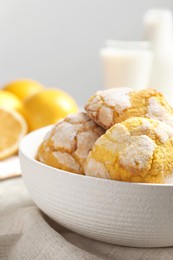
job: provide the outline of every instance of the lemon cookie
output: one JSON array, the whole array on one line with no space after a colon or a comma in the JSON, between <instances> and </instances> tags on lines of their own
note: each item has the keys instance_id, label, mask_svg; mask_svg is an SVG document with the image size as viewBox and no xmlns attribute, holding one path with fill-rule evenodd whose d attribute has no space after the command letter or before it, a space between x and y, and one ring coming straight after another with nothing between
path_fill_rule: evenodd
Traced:
<instances>
[{"instance_id":1,"label":"lemon cookie","mask_svg":"<svg viewBox=\"0 0 173 260\"><path fill-rule=\"evenodd\" d=\"M72 114L57 123L50 132L46 135L44 140L40 146L37 153L36 159L50 166L76 173L84 174L84 170L83 167L89 152L93 146L95 142L105 131L101 127L97 125L88 117L86 113L81 112L76 114Z\"/></svg>"},{"instance_id":2,"label":"lemon cookie","mask_svg":"<svg viewBox=\"0 0 173 260\"><path fill-rule=\"evenodd\" d=\"M124 122L116 124L97 140L87 159L85 170L86 175L109 179L122 181L152 183L173 183L173 128L163 122L156 120L146 118L134 117L124 121Z\"/></svg>"},{"instance_id":3,"label":"lemon cookie","mask_svg":"<svg viewBox=\"0 0 173 260\"><path fill-rule=\"evenodd\" d=\"M159 120L167 123L173 126L173 110L164 97L161 93L153 89L147 89L143 90L135 91L129 88L116 88L102 91L98 91L96 94L89 99L85 107L88 115L99 125L106 129L108 129L116 123L118 123L132 117L145 117Z\"/></svg>"}]
</instances>

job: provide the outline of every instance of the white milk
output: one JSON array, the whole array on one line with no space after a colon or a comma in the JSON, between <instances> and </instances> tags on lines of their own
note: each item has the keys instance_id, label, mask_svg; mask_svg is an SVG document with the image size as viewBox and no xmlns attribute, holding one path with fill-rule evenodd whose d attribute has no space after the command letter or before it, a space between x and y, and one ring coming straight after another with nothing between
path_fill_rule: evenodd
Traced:
<instances>
[{"instance_id":1,"label":"white milk","mask_svg":"<svg viewBox=\"0 0 173 260\"><path fill-rule=\"evenodd\" d=\"M145 34L145 39L152 42L154 53L154 57L152 71L150 79L150 86L162 92L168 99L173 105L173 20L171 11L167 10L149 10L146 14L144 18Z\"/></svg>"},{"instance_id":2,"label":"white milk","mask_svg":"<svg viewBox=\"0 0 173 260\"><path fill-rule=\"evenodd\" d=\"M130 42L110 41L106 41L106 47L100 51L101 58L103 62L105 83L106 88L123 87L130 87L135 89L139 89L148 87L148 83L151 70L152 58L152 52L147 42Z\"/></svg>"}]
</instances>

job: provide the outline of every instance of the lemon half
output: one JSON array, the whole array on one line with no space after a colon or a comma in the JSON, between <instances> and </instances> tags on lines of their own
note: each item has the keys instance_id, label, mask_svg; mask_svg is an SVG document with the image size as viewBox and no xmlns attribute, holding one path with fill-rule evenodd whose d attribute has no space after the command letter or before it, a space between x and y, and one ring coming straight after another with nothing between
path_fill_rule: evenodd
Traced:
<instances>
[{"instance_id":1,"label":"lemon half","mask_svg":"<svg viewBox=\"0 0 173 260\"><path fill-rule=\"evenodd\" d=\"M1 107L0 110L0 160L4 159L16 153L18 149L18 146L19 142L23 136L27 133L27 124L25 120L22 115L15 111L9 110L6 109Z\"/></svg>"}]
</instances>

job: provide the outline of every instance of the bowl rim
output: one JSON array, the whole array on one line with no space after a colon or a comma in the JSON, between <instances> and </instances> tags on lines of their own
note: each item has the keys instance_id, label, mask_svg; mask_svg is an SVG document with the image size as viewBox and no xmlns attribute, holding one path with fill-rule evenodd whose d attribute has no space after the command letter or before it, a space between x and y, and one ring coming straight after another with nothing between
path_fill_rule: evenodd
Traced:
<instances>
[{"instance_id":1,"label":"bowl rim","mask_svg":"<svg viewBox=\"0 0 173 260\"><path fill-rule=\"evenodd\" d=\"M37 164L48 169L49 169L54 172L58 171L59 172L64 174L64 173L74 177L75 178L82 178L82 179L86 178L94 181L97 180L97 182L106 183L117 183L120 185L142 186L165 187L173 187L173 184L168 184L152 183L148 183L130 182L114 180L107 179L90 176L74 173L56 168L42 163L42 162L37 161L36 159L32 157L27 155L25 151L23 143L27 141L26 140L31 138L32 136L36 135L36 133L44 131L47 129L52 129L50 128L54 125L48 125L33 131L29 133L23 137L19 144L19 158L21 161L21 154L30 161L35 164Z\"/></svg>"}]
</instances>

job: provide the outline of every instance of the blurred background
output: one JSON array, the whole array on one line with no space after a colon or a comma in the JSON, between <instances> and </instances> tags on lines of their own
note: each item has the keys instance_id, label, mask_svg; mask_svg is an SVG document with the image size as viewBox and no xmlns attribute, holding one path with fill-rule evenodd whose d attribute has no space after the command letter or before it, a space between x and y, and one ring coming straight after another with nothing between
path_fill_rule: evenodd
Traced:
<instances>
[{"instance_id":1,"label":"blurred background","mask_svg":"<svg viewBox=\"0 0 173 260\"><path fill-rule=\"evenodd\" d=\"M0 0L0 33L1 37L0 44L0 69L1 73L0 82L1 87L6 82L19 78L31 78L39 81L46 86L61 88L68 92L75 98L79 105L83 105L90 95L92 95L95 91L104 87L103 72L101 61L99 55L99 49L103 47L106 39L131 40L140 40L143 36L143 17L146 11L151 8L166 8L173 9L173 0L147 0L143 1L135 0L94 0L90 1L84 0L62 0L64 1L56 0Z\"/></svg>"}]
</instances>

